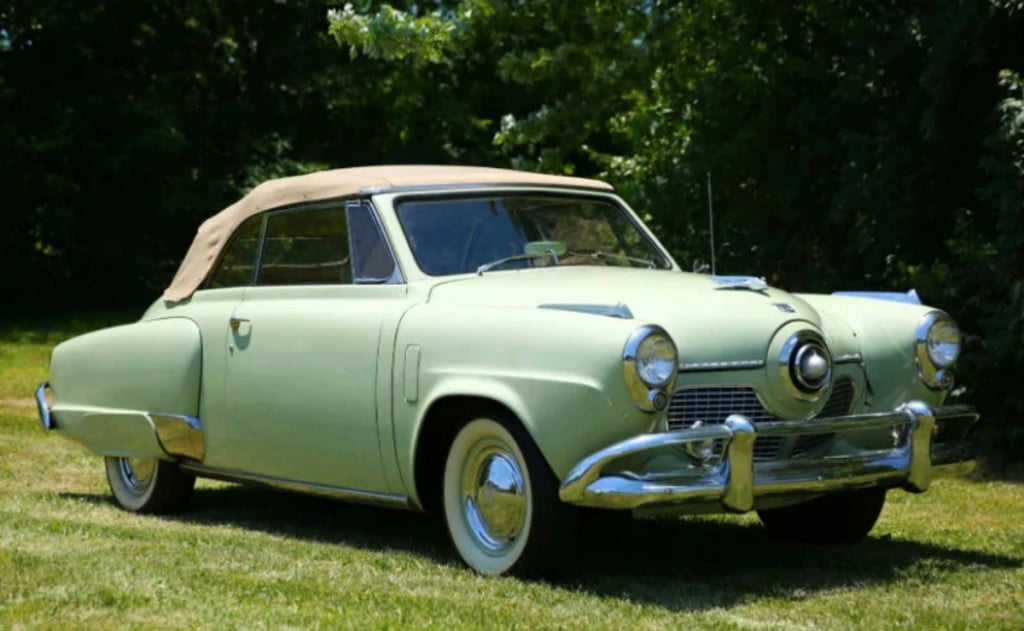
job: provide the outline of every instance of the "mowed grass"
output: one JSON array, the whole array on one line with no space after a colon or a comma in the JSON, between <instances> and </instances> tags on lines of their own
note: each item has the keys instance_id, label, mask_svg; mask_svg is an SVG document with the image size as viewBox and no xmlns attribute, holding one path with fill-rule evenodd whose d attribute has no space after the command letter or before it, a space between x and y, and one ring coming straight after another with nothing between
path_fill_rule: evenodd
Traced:
<instances>
[{"instance_id":1,"label":"mowed grass","mask_svg":"<svg viewBox=\"0 0 1024 631\"><path fill-rule=\"evenodd\" d=\"M916 496L894 490L873 536L860 545L836 548L775 544L768 540L752 516L635 523L621 529L579 532L582 551L571 556L560 576L545 582L480 578L460 565L439 522L417 514L362 507L224 483L200 481L191 511L175 517L134 516L118 509L110 499L99 458L39 428L30 399L32 388L45 377L49 348L61 338L106 321L102 318L60 327L0 328L0 628L263 628L465 628L725 628L729 629L1024 628L1024 485L939 478L927 494Z\"/></svg>"}]
</instances>

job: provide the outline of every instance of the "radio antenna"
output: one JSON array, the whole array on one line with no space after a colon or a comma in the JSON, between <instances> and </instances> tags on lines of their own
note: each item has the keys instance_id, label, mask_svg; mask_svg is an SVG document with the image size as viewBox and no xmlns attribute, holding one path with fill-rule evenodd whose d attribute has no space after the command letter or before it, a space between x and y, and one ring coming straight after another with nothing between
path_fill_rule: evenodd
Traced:
<instances>
[{"instance_id":1,"label":"radio antenna","mask_svg":"<svg viewBox=\"0 0 1024 631\"><path fill-rule=\"evenodd\" d=\"M715 243L714 230L714 220L712 194L712 180L710 171L706 172L707 180L707 194L709 221L710 250L711 268L711 274L716 275Z\"/></svg>"}]
</instances>

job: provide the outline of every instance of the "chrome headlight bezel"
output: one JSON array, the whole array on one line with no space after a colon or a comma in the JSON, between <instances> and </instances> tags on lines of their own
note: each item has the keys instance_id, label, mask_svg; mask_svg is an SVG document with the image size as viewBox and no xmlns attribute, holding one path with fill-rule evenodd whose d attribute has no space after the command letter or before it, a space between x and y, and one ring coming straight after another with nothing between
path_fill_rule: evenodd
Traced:
<instances>
[{"instance_id":1,"label":"chrome headlight bezel","mask_svg":"<svg viewBox=\"0 0 1024 631\"><path fill-rule=\"evenodd\" d=\"M650 324L639 327L631 333L624 347L622 359L625 381L630 395L637 407L646 411L659 411L667 407L668 394L677 377L679 361L678 350L670 335L660 326ZM642 353L645 346L659 343L667 343L671 350L671 358L665 360L663 375L653 375L638 364L638 358Z\"/></svg>"},{"instance_id":2,"label":"chrome headlight bezel","mask_svg":"<svg viewBox=\"0 0 1024 631\"><path fill-rule=\"evenodd\" d=\"M948 314L940 311L932 311L927 313L921 318L916 330L915 357L921 379L928 388L935 390L949 390L953 385L954 378L952 370L959 358L962 348L962 336L956 323ZM941 327L946 327L947 332L951 329L956 335L957 339L955 352L951 358L937 357L935 336Z\"/></svg>"},{"instance_id":3,"label":"chrome headlight bezel","mask_svg":"<svg viewBox=\"0 0 1024 631\"><path fill-rule=\"evenodd\" d=\"M831 353L823 337L814 330L802 330L791 335L783 345L779 358L778 364L783 383L790 395L801 401L816 402L831 389L834 364ZM824 361L825 371L821 377L812 381L803 375L801 369L801 361L809 352Z\"/></svg>"}]
</instances>

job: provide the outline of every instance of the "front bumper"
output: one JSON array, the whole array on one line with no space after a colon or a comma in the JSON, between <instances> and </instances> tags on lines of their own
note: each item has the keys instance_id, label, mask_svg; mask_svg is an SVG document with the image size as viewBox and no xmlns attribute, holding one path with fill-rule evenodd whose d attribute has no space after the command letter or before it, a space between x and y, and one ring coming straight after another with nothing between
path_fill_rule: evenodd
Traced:
<instances>
[{"instance_id":1,"label":"front bumper","mask_svg":"<svg viewBox=\"0 0 1024 631\"><path fill-rule=\"evenodd\" d=\"M973 407L959 405L934 408L915 401L888 412L806 420L754 424L741 415L729 416L724 424L698 427L685 430L637 436L595 452L578 463L566 477L559 492L564 502L583 506L614 509L632 509L708 505L737 513L752 510L766 499L809 496L847 489L900 486L912 492L924 492L930 484L933 466L950 464L970 458L964 438L979 417ZM890 428L895 446L883 449L856 450L848 455L760 462L754 462L753 445L758 436L795 436L860 432ZM674 451L680 465L668 471L636 473L619 466L640 456ZM709 440L725 443L719 456L709 460L688 454L687 445L707 445ZM947 429L958 433L952 441L933 442L933 436L942 436Z\"/></svg>"}]
</instances>

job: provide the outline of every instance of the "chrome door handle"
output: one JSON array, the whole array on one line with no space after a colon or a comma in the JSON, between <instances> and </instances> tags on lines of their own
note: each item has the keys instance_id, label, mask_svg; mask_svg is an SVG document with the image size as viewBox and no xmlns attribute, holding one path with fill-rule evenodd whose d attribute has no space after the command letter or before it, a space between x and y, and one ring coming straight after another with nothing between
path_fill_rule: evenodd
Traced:
<instances>
[{"instance_id":1,"label":"chrome door handle","mask_svg":"<svg viewBox=\"0 0 1024 631\"><path fill-rule=\"evenodd\" d=\"M251 321L247 318L231 317L229 321L229 325L232 331L238 331L242 323L248 323Z\"/></svg>"}]
</instances>

